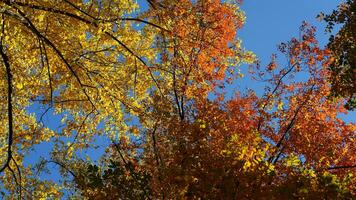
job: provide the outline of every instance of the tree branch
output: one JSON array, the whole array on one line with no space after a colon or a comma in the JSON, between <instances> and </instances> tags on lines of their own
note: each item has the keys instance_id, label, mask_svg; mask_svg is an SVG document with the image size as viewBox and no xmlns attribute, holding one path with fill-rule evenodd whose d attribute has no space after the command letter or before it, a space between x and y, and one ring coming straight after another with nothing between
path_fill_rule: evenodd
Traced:
<instances>
[{"instance_id":1,"label":"tree branch","mask_svg":"<svg viewBox=\"0 0 356 200\"><path fill-rule=\"evenodd\" d=\"M274 95L277 90L282 83L282 81L286 75L288 75L293 70L297 63L294 64L284 73L282 75L278 80L276 85L272 92L268 95L267 94L267 98L262 106L261 110L264 110L266 107L268 103L268 102L272 96L273 95ZM261 125L262 127L262 117L260 116L258 121L257 130L258 131L260 131Z\"/></svg>"},{"instance_id":2,"label":"tree branch","mask_svg":"<svg viewBox=\"0 0 356 200\"><path fill-rule=\"evenodd\" d=\"M171 32L170 31L158 25L148 21L142 19L136 18L127 17L105 20L98 18L95 17L84 11L77 6L70 2L66 0L64 1L66 2L71 5L71 6L85 15L93 19L95 21L92 21L80 16L66 11L44 6L31 4L22 2L13 2L13 4L23 7L27 7L33 9L45 11L63 15L69 17L70 17L83 22L87 24L93 25L97 27L98 27L98 25L96 21L107 22L114 22L119 20L126 21L135 21L150 25L154 27L162 30L167 32Z\"/></svg>"},{"instance_id":3,"label":"tree branch","mask_svg":"<svg viewBox=\"0 0 356 200\"><path fill-rule=\"evenodd\" d=\"M284 147L280 148L282 144L282 143L289 132L293 127L296 119L302 107L306 104L309 99L310 98L306 98L302 103L296 110L290 122L287 127L282 136L276 145L277 149L280 149L279 154L278 152L277 156L273 162L274 165L277 162L283 151ZM274 156L272 156L269 158L269 162L271 162L274 158ZM312 92L314 85L313 85L309 91L310 92Z\"/></svg>"},{"instance_id":4,"label":"tree branch","mask_svg":"<svg viewBox=\"0 0 356 200\"><path fill-rule=\"evenodd\" d=\"M351 165L349 166L338 166L328 167L327 170L331 170L342 169L347 169L356 168L356 165Z\"/></svg>"},{"instance_id":5,"label":"tree branch","mask_svg":"<svg viewBox=\"0 0 356 200\"><path fill-rule=\"evenodd\" d=\"M81 80L72 67L64 57L60 50L46 37L43 35L41 33L34 25L31 21L26 15L26 14L16 7L12 6L10 3L6 3L10 6L14 7L21 16L26 22L20 20L23 24L29 28L34 34L40 38L52 48L64 63L71 73L75 78L81 87L81 88L83 92L87 98L87 100L91 103L92 107L96 109L96 108L90 97L85 89L85 87L93 88L93 86L88 86L90 85L83 84Z\"/></svg>"},{"instance_id":6,"label":"tree branch","mask_svg":"<svg viewBox=\"0 0 356 200\"><path fill-rule=\"evenodd\" d=\"M13 115L12 94L13 94L12 87L12 77L10 65L8 57L5 52L4 49L3 43L4 27L4 15L2 15L2 35L0 39L0 53L5 67L7 82L7 104L8 124L8 139L7 158L5 163L0 169L0 173L2 173L9 165L10 161L12 157L12 153L13 137L14 133L13 128Z\"/></svg>"}]
</instances>

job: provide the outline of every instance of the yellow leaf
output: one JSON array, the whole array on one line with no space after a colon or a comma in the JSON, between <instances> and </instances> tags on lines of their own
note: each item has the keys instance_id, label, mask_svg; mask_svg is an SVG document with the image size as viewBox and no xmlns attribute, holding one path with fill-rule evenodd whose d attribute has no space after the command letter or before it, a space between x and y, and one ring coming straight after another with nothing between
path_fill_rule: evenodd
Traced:
<instances>
[{"instance_id":1,"label":"yellow leaf","mask_svg":"<svg viewBox=\"0 0 356 200\"><path fill-rule=\"evenodd\" d=\"M46 14L41 14L38 16L38 20L41 22L43 22L45 15Z\"/></svg>"},{"instance_id":2,"label":"yellow leaf","mask_svg":"<svg viewBox=\"0 0 356 200\"><path fill-rule=\"evenodd\" d=\"M31 140L33 138L29 135L27 134L24 136L25 140Z\"/></svg>"},{"instance_id":3,"label":"yellow leaf","mask_svg":"<svg viewBox=\"0 0 356 200\"><path fill-rule=\"evenodd\" d=\"M283 108L283 102L281 102L283 101L279 102L277 106L278 110L282 110Z\"/></svg>"},{"instance_id":4,"label":"yellow leaf","mask_svg":"<svg viewBox=\"0 0 356 200\"><path fill-rule=\"evenodd\" d=\"M17 83L16 86L17 89L22 89L23 88L23 84L21 83Z\"/></svg>"}]
</instances>

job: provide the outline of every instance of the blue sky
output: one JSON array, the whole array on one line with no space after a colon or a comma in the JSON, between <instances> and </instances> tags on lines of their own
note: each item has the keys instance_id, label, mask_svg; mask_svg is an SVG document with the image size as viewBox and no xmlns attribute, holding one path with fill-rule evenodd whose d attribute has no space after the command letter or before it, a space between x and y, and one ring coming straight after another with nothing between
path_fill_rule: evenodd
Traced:
<instances>
[{"instance_id":1,"label":"blue sky","mask_svg":"<svg viewBox=\"0 0 356 200\"><path fill-rule=\"evenodd\" d=\"M325 24L316 20L316 15L321 12L329 13L341 2L336 0L257 0L245 0L241 7L245 12L247 17L245 26L240 30L238 32L238 37L242 39L245 48L254 52L263 64L268 64L271 54L277 52L277 45L288 40L294 36L298 36L299 27L304 20L317 27L317 36L321 44L325 45L329 37L324 32L324 28ZM36 146L34 153L30 154L30 158L27 160L28 162L35 161L40 156L46 156L47 152L50 148L47 144ZM254 87L255 83L251 81L247 77L238 81L232 86L239 89L247 87ZM54 128L59 124L60 116L47 115L44 120ZM345 116L342 116L345 121L355 122L356 116L356 112L352 112ZM43 175L48 179L59 179L58 174L55 173L51 175ZM137 2L143 6L141 10L147 9L147 4L145 0L141 0ZM91 154L98 154L98 151L91 151ZM246 66L242 66L242 71L246 70ZM51 165L48 168L55 167Z\"/></svg>"},{"instance_id":2,"label":"blue sky","mask_svg":"<svg viewBox=\"0 0 356 200\"><path fill-rule=\"evenodd\" d=\"M238 35L242 38L244 45L247 49L252 50L263 62L267 62L271 54L272 53L276 52L276 46L280 43L286 41L295 36L298 36L299 27L304 20L317 27L317 37L321 44L325 44L328 39L328 35L324 34L324 28L325 24L316 20L316 17L320 12L329 13L340 3L340 0L271 0L267 1L261 0L245 0L241 7L245 12L247 17L245 26L239 31Z\"/></svg>"}]
</instances>

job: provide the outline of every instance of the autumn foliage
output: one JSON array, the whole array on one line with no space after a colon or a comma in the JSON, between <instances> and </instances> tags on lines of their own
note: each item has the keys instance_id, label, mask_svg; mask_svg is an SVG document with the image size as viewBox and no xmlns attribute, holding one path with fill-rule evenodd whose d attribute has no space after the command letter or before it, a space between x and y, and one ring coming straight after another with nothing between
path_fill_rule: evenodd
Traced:
<instances>
[{"instance_id":1,"label":"autumn foliage","mask_svg":"<svg viewBox=\"0 0 356 200\"><path fill-rule=\"evenodd\" d=\"M339 115L348 113L344 106L347 99L342 97L334 98L331 67L335 62L335 56L332 51L319 45L315 36L315 28L304 22L300 29L300 36L280 45L278 54L273 54L269 65L261 66L253 53L242 48L237 32L243 25L245 16L239 7L241 2L212 0L148 1L149 9L140 12L135 1L81 1L63 0L59 4L53 1L4 1L0 2L1 22L0 51L1 55L1 116L0 155L1 191L6 198L43 199L58 199L62 197L85 199L320 199L351 199L356 196L355 179L355 140L356 124L344 122ZM250 90L237 92L231 96L226 88L231 87L235 79L242 77L239 67L243 64L250 64L250 76L265 83L263 95L257 95L257 91ZM27 164L25 158L29 156L37 144L46 144L51 147L48 157ZM45 179L40 175L54 165L58 166L62 181ZM104 145L105 151L99 160L91 159L85 152ZM60 115L61 121L57 128L42 119L46 116ZM109 145L96 143L97 138L108 141ZM279 57L286 57L285 62L277 62Z\"/></svg>"},{"instance_id":2,"label":"autumn foliage","mask_svg":"<svg viewBox=\"0 0 356 200\"><path fill-rule=\"evenodd\" d=\"M347 98L346 108L351 110L356 107L356 88L355 83L356 75L356 49L355 45L356 41L356 2L353 0L348 0L343 2L330 14L324 15L326 14L321 13L320 17L326 22L327 22L327 26L326 30L330 32L334 29L335 25L341 25L341 29L334 35L331 35L330 40L328 46L333 54L334 58L333 63L329 66L330 70L333 74L330 78L332 86L332 96L341 96Z\"/></svg>"}]
</instances>

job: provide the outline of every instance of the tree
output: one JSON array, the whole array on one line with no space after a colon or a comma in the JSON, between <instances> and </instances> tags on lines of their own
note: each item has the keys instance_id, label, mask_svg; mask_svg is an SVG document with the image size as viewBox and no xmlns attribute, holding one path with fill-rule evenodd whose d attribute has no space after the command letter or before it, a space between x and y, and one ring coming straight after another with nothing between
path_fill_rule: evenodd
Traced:
<instances>
[{"instance_id":1,"label":"tree","mask_svg":"<svg viewBox=\"0 0 356 200\"><path fill-rule=\"evenodd\" d=\"M268 83L265 95L259 99L252 91L246 94L237 94L234 98L225 100L221 95L214 101L197 97L187 110L186 121L179 121L176 116L165 116L151 134L155 134L156 147L148 146L146 151L152 148L152 153L147 155L145 160L153 169L149 169L153 179L152 189L155 198L191 198L216 199L223 196L227 199L257 199L263 197L267 199L279 198L302 197L312 198L324 196L339 198L348 198L354 195L355 189L353 185L355 181L352 177L355 160L353 145L355 124L346 124L336 117L337 113L345 112L340 101L332 102L325 98L331 92L327 81L328 73L327 68L331 63L329 50L319 48L314 36L314 29L305 24L301 28L301 38L293 40L280 46L280 51L287 56L289 64L285 67L278 68L277 63L273 62L263 70L257 67L256 72ZM297 82L292 78L302 72L307 79ZM146 164L142 167L147 168Z\"/></svg>"},{"instance_id":2,"label":"tree","mask_svg":"<svg viewBox=\"0 0 356 200\"><path fill-rule=\"evenodd\" d=\"M23 166L23 160L34 145L48 141L53 143L52 159L45 161L69 168L66 163L75 158L75 151L92 146L93 136L106 134L111 138L116 138L116 133L105 131L111 127L125 132L129 130L126 124L129 120L124 113L131 113L134 117L143 110L139 103L148 98L148 91L158 84L155 79L153 70L149 64L155 59L156 54L155 49L151 48L155 31L164 29L158 26L142 19L130 17L137 11L138 5L131 1L70 1L64 0L59 3L54 1L9 1L5 0L0 2L1 8L1 58L3 69L1 73L1 82L3 86L1 90L1 123L5 126L1 126L1 167L0 172L5 174L2 179L4 188L12 195L16 194L28 198L39 198L45 196L56 198L61 195L60 188L54 183L39 181L35 166ZM56 132L42 122L42 116L53 111L62 115L63 128ZM44 113L38 113L37 120L34 114L30 114L25 110L32 104L46 106ZM147 25L139 30L135 27L137 23ZM105 126L99 126L104 120Z\"/></svg>"},{"instance_id":3,"label":"tree","mask_svg":"<svg viewBox=\"0 0 356 200\"><path fill-rule=\"evenodd\" d=\"M356 88L355 84L356 60L356 49L355 45L356 41L356 15L355 17L356 9L356 2L353 0L348 0L340 4L336 10L334 10L332 14L327 15L321 14L320 17L324 19L328 24L326 30L330 32L333 30L334 26L338 24L342 25L341 29L334 35L331 36L328 46L335 58L335 59L332 65L330 65L330 69L333 75L331 76L332 90L332 96L341 96L347 98L348 100L346 107L351 110L356 107L356 93L355 95Z\"/></svg>"},{"instance_id":4,"label":"tree","mask_svg":"<svg viewBox=\"0 0 356 200\"><path fill-rule=\"evenodd\" d=\"M44 1L4 1L0 2L2 17L1 54L3 67L1 81L6 87L1 90L4 100L0 102L3 114L0 119L3 124L1 139L1 165L3 195L13 198L59 198L69 191L73 197L93 199L215 199L223 196L227 199L286 198L315 198L325 195L332 198L351 198L355 193L353 172L355 160L353 143L356 124L348 124L337 118L337 114L345 111L342 106L343 99L332 100L325 98L332 92L327 81L330 75L327 69L334 60L328 49L319 48L314 35L314 29L305 24L301 28L301 38L292 40L280 46L281 53L287 56L288 64L280 69L274 59L264 70L257 64L254 73L266 82L265 96L259 97L253 91L237 93L232 99L226 99L223 88L240 75L237 65L255 62L254 54L241 48L241 41L236 38L236 32L243 25L244 15L239 7L239 2L211 0L185 1L147 1L150 6L147 11L138 12L136 3L129 1L72 1L64 0L59 3ZM50 159L42 159L32 167L24 165L24 158L34 145L48 141L53 145ZM95 148L95 140L97 136L108 138L112 144L108 146L99 164L81 156L80 151ZM65 181L39 180L39 173L46 170L48 164L58 165ZM53 131L41 118L52 110L61 115L63 128ZM25 111L31 104L47 106L38 117ZM306 79L298 82L292 77L304 72Z\"/></svg>"},{"instance_id":5,"label":"tree","mask_svg":"<svg viewBox=\"0 0 356 200\"><path fill-rule=\"evenodd\" d=\"M61 189L57 183L38 180L38 172L50 163L60 166L64 174L76 175L78 159L77 152L81 149L93 147L93 136L104 135L112 140L126 141L131 145L131 138L140 130L151 128L150 116L145 114L157 95L163 100L179 105L183 104L181 90L191 81L199 82L190 85L208 85L204 82L213 78L206 77L217 73L218 64L224 62L226 66L230 63L227 59L216 61L211 60L210 69L203 75L199 74L203 68L195 68L190 64L178 70L166 67L172 61L165 61L160 55L165 47L170 60L174 57L181 62L188 61L177 57L177 52L172 53L174 48L160 46L160 42L170 46L176 42L192 43L178 51L190 51L197 61L198 41L205 48L209 42L223 46L230 56L242 53L242 49L227 48L227 42L234 40L233 35L221 32L228 24L231 30L237 28L240 18L234 16L239 13L233 13L233 9L219 3L215 10L209 10L208 19L199 19L200 24L195 27L204 26L210 36L195 40L192 34L189 40L182 39L172 40L179 37L172 34L172 30L179 27L175 21L160 26L158 18L153 17L158 10L165 10L159 15L176 20L179 13L169 16L169 9L157 9L157 7L174 6L179 2L158 2L148 1L152 6L151 11L134 18L138 5L130 1L63 1L59 4L46 1L9 1L3 0L1 4L2 23L1 48L2 63L5 68L2 72L3 97L2 106L2 123L8 126L2 127L2 155L2 163L0 173L4 173L3 183L9 194L15 194L29 198L38 198L42 196L57 197L61 195ZM50 160L43 160L34 166L23 166L23 159L33 146L47 141L53 144ZM62 115L63 127L56 132L42 122L42 117L53 111ZM211 27L218 24L213 11L227 11L225 17L229 23L223 27ZM32 104L46 106L44 113L30 114L25 110ZM191 16L193 23L199 23L196 18L203 10L197 6ZM192 4L187 1L182 8L176 8L188 14ZM143 119L141 125L134 125L135 118ZM206 20L215 20L214 24L204 25ZM222 34L227 40L217 40ZM184 81L171 81L183 77ZM180 112L183 119L183 109L179 106ZM207 56L205 60L199 59L200 63L207 61ZM188 75L190 70L195 77ZM137 29L136 24L143 24ZM213 59L218 59L216 52ZM157 33L160 38L155 40ZM213 32L214 28L220 32Z\"/></svg>"},{"instance_id":6,"label":"tree","mask_svg":"<svg viewBox=\"0 0 356 200\"><path fill-rule=\"evenodd\" d=\"M143 198L151 199L217 199L221 197L228 199L278 199L299 198L318 199L322 198L351 199L355 194L354 164L355 160L353 143L356 124L343 122L337 115L345 112L342 99L328 99L331 90L328 80L330 76L329 67L334 61L329 49L319 48L315 35L315 29L305 23L301 28L301 36L279 46L280 53L288 59L285 67L279 67L275 55L269 65L264 69L257 65L254 71L256 77L266 81L265 95L258 97L253 90L245 94L238 93L231 99L225 99L224 95L211 88L217 95L215 101L197 94L184 99L184 119L179 112L162 101L158 95L155 99L156 103L152 109L154 125L152 129L142 131L146 138L143 143L136 147L144 152L128 162L122 155L125 148L120 147L121 142L110 147L108 158L116 160L116 167L131 166L133 163L135 171L129 170L126 178L141 183L143 176L150 185L148 189L141 186L134 187L133 191L147 191ZM77 180L78 187L89 189L95 197L98 191L112 195L112 181L105 178L109 169L103 166L103 172L99 173L100 181L104 186L91 186L82 183L94 181L91 177ZM300 75L306 77L299 81L293 77ZM87 168L87 173L91 174L91 164ZM138 174L149 174L149 176L136 175Z\"/></svg>"}]
</instances>

